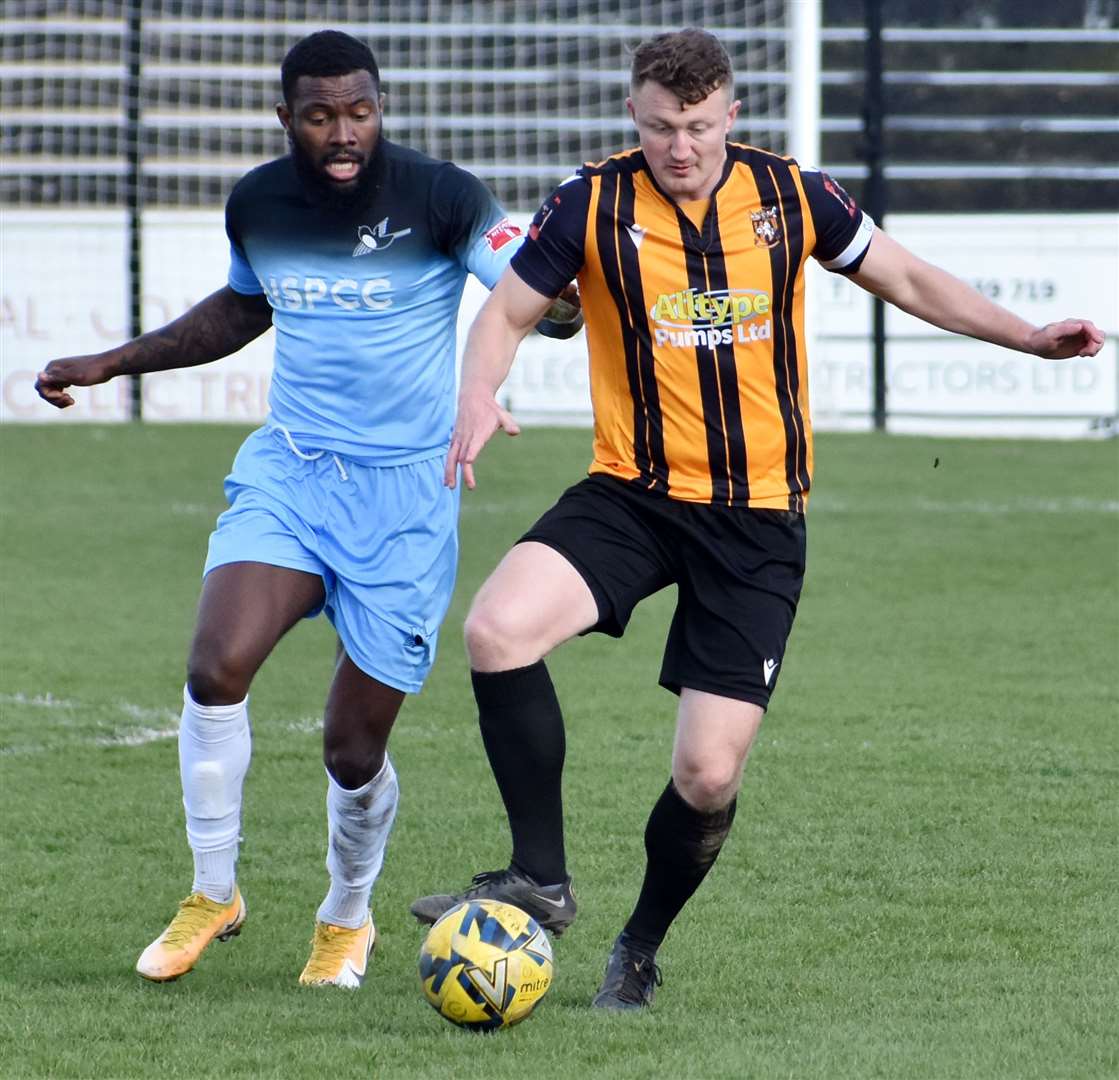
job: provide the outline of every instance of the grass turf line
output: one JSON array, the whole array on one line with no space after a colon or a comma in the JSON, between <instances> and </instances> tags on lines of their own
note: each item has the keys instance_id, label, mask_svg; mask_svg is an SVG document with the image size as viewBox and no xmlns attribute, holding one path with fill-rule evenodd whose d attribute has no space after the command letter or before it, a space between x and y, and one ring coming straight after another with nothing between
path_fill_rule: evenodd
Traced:
<instances>
[{"instance_id":1,"label":"grass turf line","mask_svg":"<svg viewBox=\"0 0 1119 1080\"><path fill-rule=\"evenodd\" d=\"M383 940L364 990L354 995L300 991L296 984L324 883L324 782L316 733L334 642L323 620L296 628L253 685L254 759L247 783L241 879L251 914L242 937L209 950L193 975L166 987L144 985L130 969L190 884L172 735L207 534L223 505L220 482L245 431L226 427L63 427L1 429L0 793L3 924L0 963L0 1075L77 1077L210 1076L514 1077L556 1068L596 1077L1109 1077L1119 1071L1119 945L1114 904L1119 891L1119 675L1119 446L1114 443L985 442L820 435L809 525L809 576L778 692L751 759L736 827L719 863L662 948L665 982L651 1016L603 1017L588 1009L609 945L641 882L643 822L667 775L674 700L655 685L672 595L645 602L621 643L595 637L570 643L549 662L568 717L567 823L581 918L557 946L557 983L534 1018L497 1038L474 1037L443 1024L421 999L414 967L422 933L406 912L411 897L505 863L508 840L476 732L459 632L469 597L509 544L586 467L588 433L533 430L487 448L464 504L461 577L429 686L406 704L393 739L403 801L374 905Z\"/></svg>"}]
</instances>

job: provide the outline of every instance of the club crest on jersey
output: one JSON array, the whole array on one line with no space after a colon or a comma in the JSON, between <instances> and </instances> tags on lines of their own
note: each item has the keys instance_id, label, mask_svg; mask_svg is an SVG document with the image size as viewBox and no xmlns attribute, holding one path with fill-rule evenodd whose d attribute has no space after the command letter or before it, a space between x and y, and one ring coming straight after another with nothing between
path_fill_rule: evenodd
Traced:
<instances>
[{"instance_id":1,"label":"club crest on jersey","mask_svg":"<svg viewBox=\"0 0 1119 1080\"><path fill-rule=\"evenodd\" d=\"M755 245L770 248L774 247L782 238L782 233L776 206L762 206L760 210L751 213L750 215L755 235Z\"/></svg>"},{"instance_id":2,"label":"club crest on jersey","mask_svg":"<svg viewBox=\"0 0 1119 1080\"><path fill-rule=\"evenodd\" d=\"M358 226L358 241L352 253L354 257L363 256L387 249L396 239L405 237L411 233L411 227L395 232L388 232L388 219L387 217L372 228L366 225Z\"/></svg>"}]
</instances>

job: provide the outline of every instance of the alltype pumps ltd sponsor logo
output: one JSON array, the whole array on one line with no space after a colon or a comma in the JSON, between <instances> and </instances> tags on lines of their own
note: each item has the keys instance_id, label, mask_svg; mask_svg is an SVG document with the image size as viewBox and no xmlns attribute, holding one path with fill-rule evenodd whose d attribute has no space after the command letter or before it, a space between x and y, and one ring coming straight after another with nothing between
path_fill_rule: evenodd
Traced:
<instances>
[{"instance_id":1,"label":"alltype pumps ltd sponsor logo","mask_svg":"<svg viewBox=\"0 0 1119 1080\"><path fill-rule=\"evenodd\" d=\"M706 292L691 290L659 295L650 312L654 325L655 345L685 348L705 347L713 349L721 345L746 344L772 339L771 298L767 292L760 290L731 289Z\"/></svg>"}]
</instances>

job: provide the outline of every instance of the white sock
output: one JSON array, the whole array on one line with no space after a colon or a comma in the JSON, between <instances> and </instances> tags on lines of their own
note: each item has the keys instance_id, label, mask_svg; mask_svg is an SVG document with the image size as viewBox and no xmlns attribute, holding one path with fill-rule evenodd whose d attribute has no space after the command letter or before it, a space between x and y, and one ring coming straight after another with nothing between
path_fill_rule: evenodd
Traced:
<instances>
[{"instance_id":1,"label":"white sock","mask_svg":"<svg viewBox=\"0 0 1119 1080\"><path fill-rule=\"evenodd\" d=\"M383 864L385 849L398 806L399 790L396 773L386 755L385 763L377 775L359 789L349 790L342 788L328 772L327 812L328 820L328 852L326 864L331 880L329 892L317 911L317 921L354 929L361 927L368 915L371 891Z\"/></svg>"},{"instance_id":2,"label":"white sock","mask_svg":"<svg viewBox=\"0 0 1119 1080\"><path fill-rule=\"evenodd\" d=\"M193 701L188 688L184 686L184 703L179 734L179 753L187 836L194 858L193 892L200 892L215 901L228 902L233 896L238 850L243 783L251 755L251 738L246 699L234 705L202 706Z\"/></svg>"}]
</instances>

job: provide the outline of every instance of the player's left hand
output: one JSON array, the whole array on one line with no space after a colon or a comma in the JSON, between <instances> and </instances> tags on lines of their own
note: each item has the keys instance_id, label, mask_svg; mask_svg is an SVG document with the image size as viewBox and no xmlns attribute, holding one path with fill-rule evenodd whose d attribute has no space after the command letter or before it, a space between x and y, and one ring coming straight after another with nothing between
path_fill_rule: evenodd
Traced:
<instances>
[{"instance_id":1,"label":"player's left hand","mask_svg":"<svg viewBox=\"0 0 1119 1080\"><path fill-rule=\"evenodd\" d=\"M498 404L491 394L481 391L473 392L465 386L460 393L458 412L445 467L444 484L451 489L456 486L458 469L461 465L462 476L467 488L473 490L476 485L473 469L474 462L488 440L499 428L511 436L519 435L520 429L512 415Z\"/></svg>"},{"instance_id":2,"label":"player's left hand","mask_svg":"<svg viewBox=\"0 0 1119 1080\"><path fill-rule=\"evenodd\" d=\"M1028 343L1028 351L1044 359L1065 359L1078 356L1087 357L1094 356L1102 349L1105 334L1090 321L1083 319L1066 319L1061 321L1049 324L1034 331Z\"/></svg>"}]
</instances>

